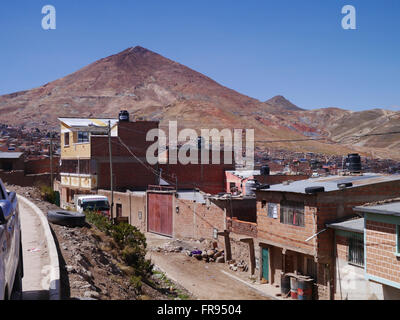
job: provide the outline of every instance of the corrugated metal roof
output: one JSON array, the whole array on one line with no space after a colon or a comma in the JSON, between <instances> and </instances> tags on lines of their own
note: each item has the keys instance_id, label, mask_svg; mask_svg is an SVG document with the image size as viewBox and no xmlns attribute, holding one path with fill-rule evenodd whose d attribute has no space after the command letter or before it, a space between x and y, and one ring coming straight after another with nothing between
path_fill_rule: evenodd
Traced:
<instances>
[{"instance_id":1,"label":"corrugated metal roof","mask_svg":"<svg viewBox=\"0 0 400 320\"><path fill-rule=\"evenodd\" d=\"M231 173L236 176L243 179L251 177L256 175L260 175L260 170L236 170L232 171L226 171L230 173Z\"/></svg>"},{"instance_id":2,"label":"corrugated metal roof","mask_svg":"<svg viewBox=\"0 0 400 320\"><path fill-rule=\"evenodd\" d=\"M3 159L16 159L20 158L23 154L22 152L0 152L0 158Z\"/></svg>"},{"instance_id":3,"label":"corrugated metal roof","mask_svg":"<svg viewBox=\"0 0 400 320\"><path fill-rule=\"evenodd\" d=\"M352 188L360 186L367 185L384 182L400 180L400 175L384 175L372 173L366 173L361 176L332 176L317 178L312 178L305 180L294 181L288 185L281 184L275 185L271 185L269 189L261 190L266 192L271 191L289 192L298 193L305 193L305 188L312 187L324 187L326 192L334 191L339 190L338 184L347 183L352 183L353 186L347 188Z\"/></svg>"},{"instance_id":4,"label":"corrugated metal roof","mask_svg":"<svg viewBox=\"0 0 400 320\"><path fill-rule=\"evenodd\" d=\"M353 232L362 233L364 232L364 218L360 218L358 219L349 220L345 221L336 223L332 223L327 225L329 228Z\"/></svg>"},{"instance_id":5,"label":"corrugated metal roof","mask_svg":"<svg viewBox=\"0 0 400 320\"><path fill-rule=\"evenodd\" d=\"M205 199L202 193L201 193L197 191L178 191L178 195L179 199L184 200L196 201L198 203L202 204L206 203Z\"/></svg>"},{"instance_id":6,"label":"corrugated metal roof","mask_svg":"<svg viewBox=\"0 0 400 320\"><path fill-rule=\"evenodd\" d=\"M371 213L381 214L388 215L400 216L400 201L396 202L394 202L385 204L369 206L358 206L353 209L358 212Z\"/></svg>"},{"instance_id":7,"label":"corrugated metal roof","mask_svg":"<svg viewBox=\"0 0 400 320\"><path fill-rule=\"evenodd\" d=\"M107 119L107 118L103 119L91 118L59 118L58 120L70 127L85 127L90 126L107 127L110 120L111 124L111 128L112 127L118 122L118 119L112 118Z\"/></svg>"}]
</instances>

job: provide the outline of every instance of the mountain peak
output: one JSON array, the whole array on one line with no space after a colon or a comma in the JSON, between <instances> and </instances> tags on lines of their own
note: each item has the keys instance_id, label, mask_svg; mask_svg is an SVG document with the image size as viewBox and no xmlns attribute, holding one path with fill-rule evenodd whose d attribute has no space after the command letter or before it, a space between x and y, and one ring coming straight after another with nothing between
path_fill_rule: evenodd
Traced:
<instances>
[{"instance_id":1,"label":"mountain peak","mask_svg":"<svg viewBox=\"0 0 400 320\"><path fill-rule=\"evenodd\" d=\"M282 108L282 109L294 111L299 111L304 110L295 105L284 97L285 96L279 95L277 95L270 99L265 102L266 103L273 106L274 107Z\"/></svg>"}]
</instances>

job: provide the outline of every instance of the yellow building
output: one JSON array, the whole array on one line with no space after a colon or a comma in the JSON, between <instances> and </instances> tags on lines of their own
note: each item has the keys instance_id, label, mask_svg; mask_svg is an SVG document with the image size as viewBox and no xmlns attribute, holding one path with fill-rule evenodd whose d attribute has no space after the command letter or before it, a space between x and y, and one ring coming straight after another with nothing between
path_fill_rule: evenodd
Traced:
<instances>
[{"instance_id":1,"label":"yellow building","mask_svg":"<svg viewBox=\"0 0 400 320\"><path fill-rule=\"evenodd\" d=\"M118 136L118 119L96 119L74 118L59 118L61 130L61 165L60 176L61 198L61 206L65 207L73 202L74 194L83 193L88 193L97 188L97 184L98 178L96 173L91 170L90 162L91 160L91 138L94 136L107 136L109 123L111 127L111 136L114 137Z\"/></svg>"}]
</instances>

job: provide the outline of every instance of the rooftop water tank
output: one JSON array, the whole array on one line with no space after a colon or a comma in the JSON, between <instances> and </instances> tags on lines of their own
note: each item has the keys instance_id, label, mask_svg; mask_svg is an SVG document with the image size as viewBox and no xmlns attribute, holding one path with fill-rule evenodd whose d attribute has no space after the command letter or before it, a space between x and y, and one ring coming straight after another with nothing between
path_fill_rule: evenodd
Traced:
<instances>
[{"instance_id":1,"label":"rooftop water tank","mask_svg":"<svg viewBox=\"0 0 400 320\"><path fill-rule=\"evenodd\" d=\"M346 162L348 163L348 168L349 172L360 172L362 171L361 158L359 154L349 154Z\"/></svg>"},{"instance_id":2,"label":"rooftop water tank","mask_svg":"<svg viewBox=\"0 0 400 320\"><path fill-rule=\"evenodd\" d=\"M120 110L119 116L118 118L120 122L129 122L130 120L130 116L128 111L126 110L122 110L121 112Z\"/></svg>"},{"instance_id":3,"label":"rooftop water tank","mask_svg":"<svg viewBox=\"0 0 400 320\"><path fill-rule=\"evenodd\" d=\"M245 184L245 196L249 196L251 197L255 196L254 188L255 190L257 186L257 182L254 180L247 180Z\"/></svg>"},{"instance_id":4,"label":"rooftop water tank","mask_svg":"<svg viewBox=\"0 0 400 320\"><path fill-rule=\"evenodd\" d=\"M266 176L270 175L270 169L268 165L265 165L261 167L260 173L262 176Z\"/></svg>"}]
</instances>

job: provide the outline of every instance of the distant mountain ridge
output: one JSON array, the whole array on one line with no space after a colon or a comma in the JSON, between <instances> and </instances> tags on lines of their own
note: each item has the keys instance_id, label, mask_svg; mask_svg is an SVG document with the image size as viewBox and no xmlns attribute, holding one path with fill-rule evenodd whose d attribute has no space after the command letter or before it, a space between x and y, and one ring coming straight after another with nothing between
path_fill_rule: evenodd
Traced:
<instances>
[{"instance_id":1,"label":"distant mountain ridge","mask_svg":"<svg viewBox=\"0 0 400 320\"><path fill-rule=\"evenodd\" d=\"M195 128L254 128L258 149L279 148L302 152L308 151L332 154L343 154L354 151L372 153L376 156L400 158L400 146L398 136L377 136L359 139L348 138L350 136L399 129L400 112L381 110L374 110L355 112L332 108L313 110L303 110L282 96L274 97L265 102L241 94L218 83L204 75L147 49L137 46L99 60L71 74L37 88L0 96L1 122L36 127L58 128L57 118L64 116L87 117L117 117L119 110L128 110L134 117L160 121L162 126L166 126L169 120L177 120L180 127ZM308 138L326 138L326 141L278 142L272 144L266 141L277 140L303 140Z\"/></svg>"}]
</instances>

